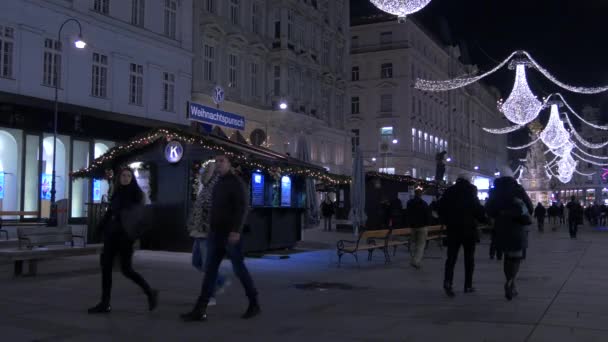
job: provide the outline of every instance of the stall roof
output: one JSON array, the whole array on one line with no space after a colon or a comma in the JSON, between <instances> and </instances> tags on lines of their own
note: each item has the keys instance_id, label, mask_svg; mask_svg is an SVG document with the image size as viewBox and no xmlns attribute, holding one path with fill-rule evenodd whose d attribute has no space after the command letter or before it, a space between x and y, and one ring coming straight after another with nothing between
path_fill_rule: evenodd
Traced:
<instances>
[{"instance_id":1,"label":"stall roof","mask_svg":"<svg viewBox=\"0 0 608 342\"><path fill-rule=\"evenodd\" d=\"M72 178L102 178L105 169L119 162L123 162L130 159L147 147L164 139L165 141L177 140L187 144L198 145L212 151L224 153L231 155L241 164L253 169L262 169L271 173L282 174L286 173L310 177L333 184L346 183L350 182L350 177L332 174L328 173L324 168L263 148L235 142L225 138L209 135L193 134L178 130L161 128L153 130L141 136L135 138L123 144L115 146L103 155L95 159L89 167L71 173Z\"/></svg>"}]
</instances>

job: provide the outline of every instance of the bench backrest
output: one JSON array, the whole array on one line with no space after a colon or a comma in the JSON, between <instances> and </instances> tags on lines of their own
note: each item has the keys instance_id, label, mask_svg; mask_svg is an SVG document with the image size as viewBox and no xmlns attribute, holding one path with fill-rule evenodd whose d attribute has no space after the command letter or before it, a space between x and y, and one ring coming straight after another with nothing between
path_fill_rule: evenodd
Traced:
<instances>
[{"instance_id":1,"label":"bench backrest","mask_svg":"<svg viewBox=\"0 0 608 342\"><path fill-rule=\"evenodd\" d=\"M439 225L434 225L436 226L430 226L426 227L428 232L430 233L433 232L439 232L443 230L443 226Z\"/></svg>"},{"instance_id":2,"label":"bench backrest","mask_svg":"<svg viewBox=\"0 0 608 342\"><path fill-rule=\"evenodd\" d=\"M362 233L360 239L366 241L364 240L371 239L382 239L386 238L389 232L389 230L385 229L381 230L369 230Z\"/></svg>"},{"instance_id":3,"label":"bench backrest","mask_svg":"<svg viewBox=\"0 0 608 342\"><path fill-rule=\"evenodd\" d=\"M29 247L34 246L41 246L55 244L64 244L67 242L73 243L72 227L68 226L64 226L62 227L21 227L17 228L18 237L20 246L24 244Z\"/></svg>"},{"instance_id":4,"label":"bench backrest","mask_svg":"<svg viewBox=\"0 0 608 342\"><path fill-rule=\"evenodd\" d=\"M401 236L402 237L411 235L412 229L410 228L401 228L399 229L393 229L391 232L391 236L393 237L397 237Z\"/></svg>"}]
</instances>

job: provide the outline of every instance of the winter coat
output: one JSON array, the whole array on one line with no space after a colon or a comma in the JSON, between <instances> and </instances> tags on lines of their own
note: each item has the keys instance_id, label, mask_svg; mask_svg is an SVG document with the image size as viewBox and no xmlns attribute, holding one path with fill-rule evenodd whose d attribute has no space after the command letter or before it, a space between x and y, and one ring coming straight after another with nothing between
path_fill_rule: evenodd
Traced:
<instances>
[{"instance_id":1,"label":"winter coat","mask_svg":"<svg viewBox=\"0 0 608 342\"><path fill-rule=\"evenodd\" d=\"M187 228L192 238L205 238L210 230L209 227L210 222L209 217L210 219L211 198L213 190L218 180L219 176L213 175L201 189L191 209L191 213L187 224Z\"/></svg>"},{"instance_id":2,"label":"winter coat","mask_svg":"<svg viewBox=\"0 0 608 342\"><path fill-rule=\"evenodd\" d=\"M495 187L491 192L486 207L487 214L494 220L495 240L496 248L501 251L506 252L520 251L527 248L528 244L527 231L528 233L528 226L521 223L520 217L523 215L531 215L533 211L533 207L532 203L524 189L511 177L501 177L495 181Z\"/></svg>"},{"instance_id":3,"label":"winter coat","mask_svg":"<svg viewBox=\"0 0 608 342\"><path fill-rule=\"evenodd\" d=\"M471 240L475 241L479 239L479 233L477 230L477 222L485 222L485 215L483 206L481 205L477 196L477 188L469 182L459 178L456 183L445 191L439 203L439 214L441 222L447 226L447 235L448 239L456 239Z\"/></svg>"},{"instance_id":4,"label":"winter coat","mask_svg":"<svg viewBox=\"0 0 608 342\"><path fill-rule=\"evenodd\" d=\"M210 214L210 230L219 234L241 233L249 210L249 198L247 189L240 177L231 172L218 178L212 192Z\"/></svg>"},{"instance_id":5,"label":"winter coat","mask_svg":"<svg viewBox=\"0 0 608 342\"><path fill-rule=\"evenodd\" d=\"M323 201L321 205L321 208L322 216L328 218L326 217L331 217L334 213L334 207L333 203L329 202Z\"/></svg>"},{"instance_id":6,"label":"winter coat","mask_svg":"<svg viewBox=\"0 0 608 342\"><path fill-rule=\"evenodd\" d=\"M536 217L538 219L544 219L546 215L547 210L541 205L542 206L537 206L534 211L534 217Z\"/></svg>"},{"instance_id":7,"label":"winter coat","mask_svg":"<svg viewBox=\"0 0 608 342\"><path fill-rule=\"evenodd\" d=\"M423 227L429 225L431 215L429 205L425 201L418 197L415 197L407 202L407 217L411 228L418 228Z\"/></svg>"}]
</instances>

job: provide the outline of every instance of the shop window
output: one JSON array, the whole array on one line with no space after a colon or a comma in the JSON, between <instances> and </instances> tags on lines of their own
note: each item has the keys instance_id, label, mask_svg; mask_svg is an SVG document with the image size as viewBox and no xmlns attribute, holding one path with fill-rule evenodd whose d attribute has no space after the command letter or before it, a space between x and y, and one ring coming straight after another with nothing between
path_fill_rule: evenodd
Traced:
<instances>
[{"instance_id":1,"label":"shop window","mask_svg":"<svg viewBox=\"0 0 608 342\"><path fill-rule=\"evenodd\" d=\"M18 211L20 196L21 171L19 159L19 145L14 135L7 131L0 130L0 211ZM10 218L19 218L17 217L4 217L5 219Z\"/></svg>"}]
</instances>

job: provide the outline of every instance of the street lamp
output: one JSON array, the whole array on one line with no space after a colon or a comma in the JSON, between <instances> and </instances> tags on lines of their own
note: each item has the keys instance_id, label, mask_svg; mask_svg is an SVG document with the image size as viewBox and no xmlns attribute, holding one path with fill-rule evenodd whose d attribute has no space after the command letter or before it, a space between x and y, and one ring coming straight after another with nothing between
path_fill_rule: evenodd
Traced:
<instances>
[{"instance_id":1,"label":"street lamp","mask_svg":"<svg viewBox=\"0 0 608 342\"><path fill-rule=\"evenodd\" d=\"M398 139L393 139L392 142L393 144L397 144L398 143Z\"/></svg>"},{"instance_id":2,"label":"street lamp","mask_svg":"<svg viewBox=\"0 0 608 342\"><path fill-rule=\"evenodd\" d=\"M452 161L451 157L449 157L445 160L448 162L451 162Z\"/></svg>"},{"instance_id":3,"label":"street lamp","mask_svg":"<svg viewBox=\"0 0 608 342\"><path fill-rule=\"evenodd\" d=\"M57 221L56 187L56 150L58 118L58 96L59 78L57 65L54 69L54 122L53 126L54 130L53 135L53 152L52 167L51 194L50 215L48 225L51 226L56 226L58 222ZM86 44L82 38L82 27L80 22L74 18L69 18L62 23L59 29L56 41L61 42L61 33L65 25L70 22L74 22L78 25L79 33L78 38L74 43L75 47L79 49L85 48Z\"/></svg>"},{"instance_id":4,"label":"street lamp","mask_svg":"<svg viewBox=\"0 0 608 342\"><path fill-rule=\"evenodd\" d=\"M476 170L479 170L479 166L474 166L475 171Z\"/></svg>"},{"instance_id":5,"label":"street lamp","mask_svg":"<svg viewBox=\"0 0 608 342\"><path fill-rule=\"evenodd\" d=\"M287 109L288 107L287 103L285 101L281 101L280 105L279 103L279 108L283 110Z\"/></svg>"}]
</instances>

